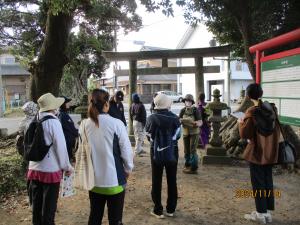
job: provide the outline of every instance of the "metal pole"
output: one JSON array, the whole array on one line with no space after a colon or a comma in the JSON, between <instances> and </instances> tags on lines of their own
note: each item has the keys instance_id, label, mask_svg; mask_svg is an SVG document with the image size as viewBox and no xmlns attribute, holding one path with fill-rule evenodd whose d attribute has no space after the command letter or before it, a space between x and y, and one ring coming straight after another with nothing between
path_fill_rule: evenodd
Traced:
<instances>
[{"instance_id":1,"label":"metal pole","mask_svg":"<svg viewBox=\"0 0 300 225\"><path fill-rule=\"evenodd\" d=\"M3 88L2 77L1 64L0 67L0 117L3 117L3 113L4 109L3 108L3 103L4 95Z\"/></svg>"},{"instance_id":2,"label":"metal pole","mask_svg":"<svg viewBox=\"0 0 300 225\"><path fill-rule=\"evenodd\" d=\"M227 89L227 101L228 107L230 107L230 103L231 89L230 90L231 84L231 76L230 61L231 63L230 56L230 52L228 55L228 60L227 67L228 65L227 78L228 82Z\"/></svg>"},{"instance_id":3,"label":"metal pole","mask_svg":"<svg viewBox=\"0 0 300 225\"><path fill-rule=\"evenodd\" d=\"M118 79L116 75L115 70L119 69L118 68L118 64L116 60L114 63L114 77L113 81L114 89L118 89ZM116 23L115 21L114 30L114 41L113 43L114 47L114 51L117 52L117 30ZM115 90L114 91L115 93Z\"/></svg>"}]
</instances>

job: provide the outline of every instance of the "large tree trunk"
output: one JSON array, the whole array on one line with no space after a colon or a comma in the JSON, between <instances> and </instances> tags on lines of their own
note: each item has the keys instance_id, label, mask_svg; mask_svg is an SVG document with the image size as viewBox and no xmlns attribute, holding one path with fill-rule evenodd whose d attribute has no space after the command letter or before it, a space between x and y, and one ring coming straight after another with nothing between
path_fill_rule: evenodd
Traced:
<instances>
[{"instance_id":1,"label":"large tree trunk","mask_svg":"<svg viewBox=\"0 0 300 225\"><path fill-rule=\"evenodd\" d=\"M36 101L41 95L45 93L50 92L55 95L58 95L59 91L59 86L63 72L63 68L68 61L66 54L66 50L68 45L68 39L72 23L72 16L69 14L60 13L54 16L49 10L47 16L47 17L45 38L43 42L39 56L37 62L33 64L32 71L33 74L31 82L31 97L33 101Z\"/></svg>"},{"instance_id":2,"label":"large tree trunk","mask_svg":"<svg viewBox=\"0 0 300 225\"><path fill-rule=\"evenodd\" d=\"M249 71L253 79L254 80L255 80L256 74L255 68L253 60L253 56L250 54L249 49L252 43L251 18L249 12L249 8L247 5L251 4L249 0L238 1L234 0L231 0L227 1L222 2L227 9L229 13L231 13L242 36L244 45L244 54L248 65Z\"/></svg>"}]
</instances>

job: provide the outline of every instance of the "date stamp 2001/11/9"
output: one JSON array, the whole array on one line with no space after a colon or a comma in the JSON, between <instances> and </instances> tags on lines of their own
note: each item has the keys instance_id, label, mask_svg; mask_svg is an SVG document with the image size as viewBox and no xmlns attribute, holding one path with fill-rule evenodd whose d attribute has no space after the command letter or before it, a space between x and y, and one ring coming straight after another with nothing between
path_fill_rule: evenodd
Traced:
<instances>
[{"instance_id":1,"label":"date stamp 2001/11/9","mask_svg":"<svg viewBox=\"0 0 300 225\"><path fill-rule=\"evenodd\" d=\"M252 198L261 197L268 198L274 196L276 198L280 198L281 196L281 191L279 190L273 189L275 190L259 190L241 189L237 189L236 191L235 189L235 193L234 197L237 198Z\"/></svg>"}]
</instances>

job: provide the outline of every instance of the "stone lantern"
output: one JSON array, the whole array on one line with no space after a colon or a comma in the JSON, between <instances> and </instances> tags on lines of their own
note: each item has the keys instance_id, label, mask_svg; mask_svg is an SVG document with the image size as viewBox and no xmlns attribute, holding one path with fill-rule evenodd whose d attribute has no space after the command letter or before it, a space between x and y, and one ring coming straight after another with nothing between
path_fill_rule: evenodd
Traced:
<instances>
[{"instance_id":1,"label":"stone lantern","mask_svg":"<svg viewBox=\"0 0 300 225\"><path fill-rule=\"evenodd\" d=\"M80 114L81 116L81 120L85 119L86 117L87 119L88 105L88 95L83 95L80 103L80 106L76 107L75 109L75 113Z\"/></svg>"},{"instance_id":2,"label":"stone lantern","mask_svg":"<svg viewBox=\"0 0 300 225\"><path fill-rule=\"evenodd\" d=\"M211 112L212 110L212 114L208 119L212 124L213 131L207 147L206 154L203 158L203 164L227 164L231 162L231 158L226 155L226 150L223 145L222 139L220 135L220 132L221 122L223 122L227 119L224 117L222 117L222 110L226 110L229 109L226 103L224 103L220 102L220 97L223 95L220 95L220 91L217 89L215 89L212 96L214 97L212 102L207 105L207 107Z\"/></svg>"}]
</instances>

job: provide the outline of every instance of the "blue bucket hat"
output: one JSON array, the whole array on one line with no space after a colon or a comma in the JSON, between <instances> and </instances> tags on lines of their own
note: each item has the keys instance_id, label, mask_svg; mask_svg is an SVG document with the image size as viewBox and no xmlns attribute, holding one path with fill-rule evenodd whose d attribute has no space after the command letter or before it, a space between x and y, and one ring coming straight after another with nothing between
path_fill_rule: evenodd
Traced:
<instances>
[{"instance_id":1,"label":"blue bucket hat","mask_svg":"<svg viewBox=\"0 0 300 225\"><path fill-rule=\"evenodd\" d=\"M132 101L135 103L139 103L140 102L140 98L138 94L137 93L133 93L135 94L132 94Z\"/></svg>"}]
</instances>

